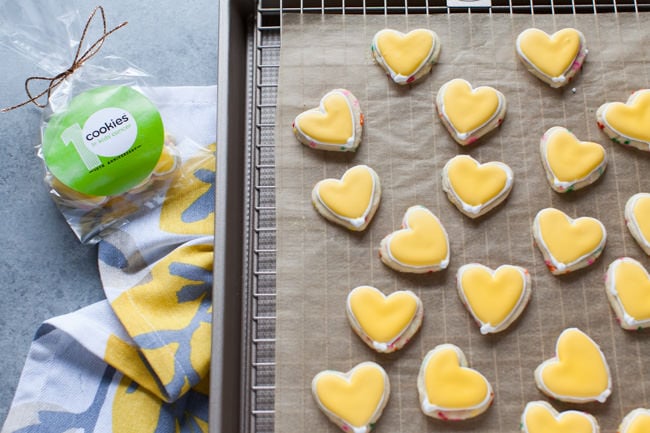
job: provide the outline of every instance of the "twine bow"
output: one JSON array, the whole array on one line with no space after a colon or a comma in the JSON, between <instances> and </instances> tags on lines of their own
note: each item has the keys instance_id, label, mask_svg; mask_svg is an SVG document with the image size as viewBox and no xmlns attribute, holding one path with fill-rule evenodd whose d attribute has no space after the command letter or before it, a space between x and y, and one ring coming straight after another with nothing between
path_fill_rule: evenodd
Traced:
<instances>
[{"instance_id":1,"label":"twine bow","mask_svg":"<svg viewBox=\"0 0 650 433\"><path fill-rule=\"evenodd\" d=\"M66 78L72 74L86 62L98 53L107 37L119 29L127 25L126 21L108 31L106 23L105 13L102 6L97 6L90 15L86 23L78 45L74 59L71 66L66 70L53 77L31 76L25 82L25 90L29 99L19 104L0 110L0 112L7 112L23 106L32 103L40 108L45 108L54 89L62 83ZM92 44L87 50L82 53L81 51L90 26L97 13L99 12L102 20L103 32L99 39ZM47 82L48 84L46 89L34 96L30 89L30 84L36 81ZM38 101L43 95L48 95L45 104L39 103Z\"/></svg>"}]
</instances>

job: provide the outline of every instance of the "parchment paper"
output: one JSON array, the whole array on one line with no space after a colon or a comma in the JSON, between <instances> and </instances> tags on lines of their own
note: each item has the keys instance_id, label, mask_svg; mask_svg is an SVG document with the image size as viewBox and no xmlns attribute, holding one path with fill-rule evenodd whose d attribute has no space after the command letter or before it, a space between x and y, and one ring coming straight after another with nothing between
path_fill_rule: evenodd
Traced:
<instances>
[{"instance_id":1,"label":"parchment paper","mask_svg":"<svg viewBox=\"0 0 650 433\"><path fill-rule=\"evenodd\" d=\"M551 402L559 411L573 408L590 412L598 418L603 432L613 432L628 410L650 405L650 332L624 332L615 321L604 290L603 278L606 268L616 257L631 256L648 266L650 261L624 227L623 206L632 193L650 190L650 156L610 142L597 127L594 113L603 102L626 101L633 90L650 87L650 14L525 16L453 14L429 16L344 16L284 15L276 124L277 167L278 249L277 264L276 429L277 433L338 431L316 407L310 392L311 379L322 369L348 370L361 361L373 360L385 367L391 382L391 398L376 428L377 432L421 432L472 431L485 433L517 431L525 402L546 399L535 387L533 371L542 361L553 356L557 337L565 327L580 327L600 345L610 365L614 392L605 404L574 405ZM464 351L471 366L484 373L496 392L493 406L479 418L450 424L425 417L419 409L416 379L423 356L440 343L454 343ZM532 274L533 296L526 310L510 330L494 336L482 336L459 300L455 286L455 273L462 264L478 262L494 268L504 263L525 266ZM349 290L365 283L388 293L401 289L413 290L423 299L425 316L419 335L402 350L390 355L375 354L352 331L345 317L345 300ZM563 277L551 276L533 242L531 223L538 210L552 205L574 217L591 216L602 220L609 235L603 256L593 266ZM424 276L402 275L384 266L377 256L380 239L399 227L406 208L419 203L439 216L451 239L451 264L446 271ZM465 78L474 85L491 85L505 93L509 111L501 128L469 149L456 145L435 115L433 100L441 85L452 78ZM299 112L317 106L322 95L339 86L351 90L359 100L366 117L363 141L356 154L327 153L306 148L293 137L290 124ZM447 199L441 188L440 172L447 159L464 152L483 162L499 159L514 169L515 183L507 202L476 222L462 215ZM384 187L381 205L370 227L360 235L330 223L316 213L310 202L310 191L319 179L340 177L346 169L361 162L376 169ZM571 25L584 32L589 50L586 66L564 90L552 89L526 71L514 54L514 41L519 33L531 25L552 32ZM539 154L539 138L551 126L566 126L581 139L603 143L610 161L603 178L586 189L563 195L554 192L546 181ZM431 75L412 87L395 86L372 60L369 48L374 33L385 27L406 31L420 27L432 28L442 39L442 53Z\"/></svg>"}]
</instances>

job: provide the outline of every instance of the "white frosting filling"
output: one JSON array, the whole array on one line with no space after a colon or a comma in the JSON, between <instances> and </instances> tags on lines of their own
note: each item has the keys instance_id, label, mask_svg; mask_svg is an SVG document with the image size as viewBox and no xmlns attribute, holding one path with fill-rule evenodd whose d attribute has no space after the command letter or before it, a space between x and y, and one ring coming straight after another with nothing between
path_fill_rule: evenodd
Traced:
<instances>
[{"instance_id":1,"label":"white frosting filling","mask_svg":"<svg viewBox=\"0 0 650 433\"><path fill-rule=\"evenodd\" d=\"M373 341L372 344L373 346L377 351L384 352L388 349L389 345L388 343L384 343Z\"/></svg>"},{"instance_id":2,"label":"white frosting filling","mask_svg":"<svg viewBox=\"0 0 650 433\"><path fill-rule=\"evenodd\" d=\"M596 398L597 401L601 403L605 403L607 399L611 394L611 390L609 389L607 389Z\"/></svg>"},{"instance_id":3,"label":"white frosting filling","mask_svg":"<svg viewBox=\"0 0 650 433\"><path fill-rule=\"evenodd\" d=\"M551 80L555 83L563 83L566 81L566 77L563 75L561 75L557 77L552 77Z\"/></svg>"},{"instance_id":4,"label":"white frosting filling","mask_svg":"<svg viewBox=\"0 0 650 433\"><path fill-rule=\"evenodd\" d=\"M626 312L624 312L624 316L623 319L627 325L632 326L639 325L637 324L641 323L636 320Z\"/></svg>"},{"instance_id":5,"label":"white frosting filling","mask_svg":"<svg viewBox=\"0 0 650 433\"><path fill-rule=\"evenodd\" d=\"M474 214L478 214L483 206L484 205L471 206L463 202L462 205L463 209L468 212Z\"/></svg>"},{"instance_id":6,"label":"white frosting filling","mask_svg":"<svg viewBox=\"0 0 650 433\"><path fill-rule=\"evenodd\" d=\"M430 413L435 412L438 408L437 406L430 404L427 398L424 398L421 404L422 408L425 413Z\"/></svg>"},{"instance_id":7,"label":"white frosting filling","mask_svg":"<svg viewBox=\"0 0 650 433\"><path fill-rule=\"evenodd\" d=\"M609 293L615 296L617 296L618 293L613 282L609 281L608 284L608 289ZM613 274L610 276L608 276L608 281L613 275Z\"/></svg>"},{"instance_id":8,"label":"white frosting filling","mask_svg":"<svg viewBox=\"0 0 650 433\"><path fill-rule=\"evenodd\" d=\"M565 182L561 181L556 178L554 178L553 183L555 187L567 190L577 182Z\"/></svg>"},{"instance_id":9,"label":"white frosting filling","mask_svg":"<svg viewBox=\"0 0 650 433\"><path fill-rule=\"evenodd\" d=\"M489 324L483 324L480 328L480 330L481 334L486 335L490 333L494 333L498 328L493 326Z\"/></svg>"}]
</instances>

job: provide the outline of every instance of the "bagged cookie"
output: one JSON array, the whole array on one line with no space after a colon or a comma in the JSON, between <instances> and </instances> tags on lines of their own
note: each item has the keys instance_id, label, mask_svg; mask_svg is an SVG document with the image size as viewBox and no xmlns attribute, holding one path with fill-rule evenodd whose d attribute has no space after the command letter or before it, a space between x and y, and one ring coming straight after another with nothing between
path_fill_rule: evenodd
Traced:
<instances>
[{"instance_id":1,"label":"bagged cookie","mask_svg":"<svg viewBox=\"0 0 650 433\"><path fill-rule=\"evenodd\" d=\"M119 31L127 22L109 28L103 7L96 7L85 21L71 5L47 0L39 2L6 2L0 5L0 43L24 56L44 71L45 76L29 77L26 82L27 100L2 110L13 110L32 103L42 109L41 141L37 147L44 169L44 180L52 198L79 239L85 243L97 242L108 232L128 222L135 213L159 207L164 199L164 192L175 178L180 175L183 155L177 143L188 137L175 137L164 123L158 107L171 103L149 85L151 77L126 60L111 54L110 39L119 37Z\"/></svg>"}]
</instances>

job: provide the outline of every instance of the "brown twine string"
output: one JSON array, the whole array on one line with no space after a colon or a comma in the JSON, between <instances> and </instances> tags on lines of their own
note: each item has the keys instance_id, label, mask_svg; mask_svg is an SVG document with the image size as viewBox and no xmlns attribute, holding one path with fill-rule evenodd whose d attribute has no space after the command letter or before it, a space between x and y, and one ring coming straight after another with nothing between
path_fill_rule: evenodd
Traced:
<instances>
[{"instance_id":1,"label":"brown twine string","mask_svg":"<svg viewBox=\"0 0 650 433\"><path fill-rule=\"evenodd\" d=\"M26 105L32 103L41 108L45 108L50 98L52 91L63 82L66 78L72 74L87 61L96 55L100 50L107 37L119 29L127 25L127 21L122 23L109 31L107 29L105 14L102 6L97 6L90 15L85 25L72 65L65 71L60 73L53 77L47 77L37 76L29 77L25 82L25 90L29 99L19 104L7 108L3 108L0 112L7 112ZM100 12L103 28L102 36L85 51L81 53L82 48L89 28L98 11ZM49 83L46 89L34 96L30 89L30 83L36 81L44 81ZM44 95L47 95L46 103L42 104L37 101Z\"/></svg>"}]
</instances>

